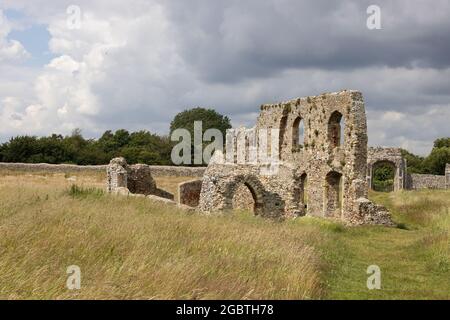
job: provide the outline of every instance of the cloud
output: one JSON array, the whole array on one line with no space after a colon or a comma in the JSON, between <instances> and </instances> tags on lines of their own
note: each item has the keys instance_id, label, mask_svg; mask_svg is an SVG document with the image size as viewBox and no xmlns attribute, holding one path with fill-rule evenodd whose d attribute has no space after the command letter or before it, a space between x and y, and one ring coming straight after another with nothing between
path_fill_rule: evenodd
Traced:
<instances>
[{"instance_id":1,"label":"cloud","mask_svg":"<svg viewBox=\"0 0 450 320\"><path fill-rule=\"evenodd\" d=\"M0 9L0 65L9 62L14 62L18 61L23 60L29 57L28 53L19 41L13 40L9 40L7 37L11 30L10 24L6 18Z\"/></svg>"},{"instance_id":2,"label":"cloud","mask_svg":"<svg viewBox=\"0 0 450 320\"><path fill-rule=\"evenodd\" d=\"M449 1L435 1L431 7L427 1L378 1L382 15L382 30L367 30L366 23L368 1L245 1L156 1L133 0L125 2L117 0L77 1L82 13L81 29L67 28L67 8L73 1L25 0L4 0L0 8L18 10L26 16L26 21L46 26L51 38L47 47L56 57L40 68L30 68L20 64L26 54L22 46L8 37L13 25L3 14L0 26L0 137L4 139L16 134L68 133L79 126L89 136L98 136L106 129L126 128L130 130L145 129L167 134L170 121L176 113L186 108L197 106L212 107L231 117L234 125L253 125L260 104L348 88L363 91L368 118L370 144L406 146L415 152L428 153L434 139L448 134L447 124L450 96L450 21L447 16L450 6ZM1 60L2 54L10 60Z\"/></svg>"}]
</instances>

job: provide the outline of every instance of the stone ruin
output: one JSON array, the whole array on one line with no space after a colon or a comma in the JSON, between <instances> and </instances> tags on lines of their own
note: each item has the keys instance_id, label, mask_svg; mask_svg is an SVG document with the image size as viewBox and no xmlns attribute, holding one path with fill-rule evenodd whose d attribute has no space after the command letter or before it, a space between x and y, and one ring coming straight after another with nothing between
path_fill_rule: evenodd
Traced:
<instances>
[{"instance_id":1,"label":"stone ruin","mask_svg":"<svg viewBox=\"0 0 450 320\"><path fill-rule=\"evenodd\" d=\"M393 186L391 191L408 190L433 189L450 189L450 164L446 164L445 175L422 174L412 173L407 173L407 160L403 157L401 148L386 148L380 147L372 148L372 147L368 149L367 183L370 189L373 189L373 175L377 167L383 165L390 166L394 172Z\"/></svg>"},{"instance_id":2,"label":"stone ruin","mask_svg":"<svg viewBox=\"0 0 450 320\"><path fill-rule=\"evenodd\" d=\"M225 154L217 150L204 172L203 178L179 183L176 202L173 195L157 187L151 173L151 166L141 164L128 165L123 157L112 159L107 169L107 188L109 192L130 195L145 195L150 199L176 205L187 210L195 210L210 214L236 209L251 211L256 215L278 219L312 216L335 219L351 225L378 224L390 226L394 225L387 209L368 200L368 190L372 188L374 172L379 165L391 165L395 172L393 191L425 187L432 188L450 188L450 164L447 164L445 176L407 175L407 165L400 148L368 148L366 118L362 94L357 91L344 91L301 98L275 104L263 104L255 127L249 129L243 128L227 130Z\"/></svg>"},{"instance_id":3,"label":"stone ruin","mask_svg":"<svg viewBox=\"0 0 450 320\"><path fill-rule=\"evenodd\" d=\"M170 193L157 187L151 173L151 166L143 164L128 165L125 159L121 157L112 159L107 167L107 191L111 193L126 194L138 194L147 196L152 195L171 200L175 197Z\"/></svg>"},{"instance_id":4,"label":"stone ruin","mask_svg":"<svg viewBox=\"0 0 450 320\"><path fill-rule=\"evenodd\" d=\"M368 150L367 175L367 181L369 188L373 189L373 176L374 172L378 166L383 165L389 166L394 169L394 174L393 191L401 190L406 188L407 176L407 168L406 159L403 158L400 148L389 148L375 147L377 148L369 147Z\"/></svg>"},{"instance_id":5,"label":"stone ruin","mask_svg":"<svg viewBox=\"0 0 450 320\"><path fill-rule=\"evenodd\" d=\"M367 135L366 118L362 93L355 91L344 91L296 99L276 104L263 104L255 127L250 129L241 128L229 130L226 139L226 154L216 152L204 173L198 209L203 212L221 212L234 209L250 209L257 215L273 218L288 218L308 215L336 219L352 225L369 224L393 225L388 211L382 206L375 204L368 200L367 169Z\"/></svg>"}]
</instances>

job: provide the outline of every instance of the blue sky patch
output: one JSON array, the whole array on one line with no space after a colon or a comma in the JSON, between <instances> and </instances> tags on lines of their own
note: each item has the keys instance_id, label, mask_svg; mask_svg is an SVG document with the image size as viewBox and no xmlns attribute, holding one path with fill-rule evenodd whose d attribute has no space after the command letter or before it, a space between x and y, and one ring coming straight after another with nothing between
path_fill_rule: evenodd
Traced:
<instances>
[{"instance_id":1,"label":"blue sky patch","mask_svg":"<svg viewBox=\"0 0 450 320\"><path fill-rule=\"evenodd\" d=\"M51 61L56 56L50 52L48 45L51 36L47 29L47 25L26 23L30 20L22 12L14 10L7 10L3 12L12 25L21 26L20 28L13 28L8 37L9 40L18 40L30 54L31 56L25 63L26 65L35 66L43 66Z\"/></svg>"}]
</instances>

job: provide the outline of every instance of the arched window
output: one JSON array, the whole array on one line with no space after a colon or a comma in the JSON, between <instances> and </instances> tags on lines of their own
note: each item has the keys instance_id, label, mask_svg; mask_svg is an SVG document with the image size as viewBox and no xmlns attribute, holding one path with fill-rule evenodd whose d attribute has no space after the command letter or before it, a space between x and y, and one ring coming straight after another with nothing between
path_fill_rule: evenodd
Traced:
<instances>
[{"instance_id":1,"label":"arched window","mask_svg":"<svg viewBox=\"0 0 450 320\"><path fill-rule=\"evenodd\" d=\"M299 117L297 118L296 118L293 124L292 133L292 143L293 151L298 151L303 147L304 141L304 123L303 118Z\"/></svg>"},{"instance_id":2,"label":"arched window","mask_svg":"<svg viewBox=\"0 0 450 320\"><path fill-rule=\"evenodd\" d=\"M339 111L334 111L331 115L328 124L328 138L330 146L333 149L339 146L344 143L344 136L343 131L344 127L342 122L342 115Z\"/></svg>"}]
</instances>

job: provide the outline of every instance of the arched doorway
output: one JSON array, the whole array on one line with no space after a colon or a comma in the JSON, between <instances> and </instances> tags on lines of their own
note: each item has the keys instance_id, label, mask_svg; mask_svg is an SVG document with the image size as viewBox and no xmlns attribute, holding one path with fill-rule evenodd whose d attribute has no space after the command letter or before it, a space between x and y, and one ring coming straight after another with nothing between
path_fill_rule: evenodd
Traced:
<instances>
[{"instance_id":1,"label":"arched doorway","mask_svg":"<svg viewBox=\"0 0 450 320\"><path fill-rule=\"evenodd\" d=\"M232 208L236 210L248 211L255 214L256 208L256 196L254 192L250 186L246 183L240 183L236 185L234 193L232 199Z\"/></svg>"},{"instance_id":2,"label":"arched doorway","mask_svg":"<svg viewBox=\"0 0 450 320\"><path fill-rule=\"evenodd\" d=\"M228 184L224 190L225 209L234 209L248 211L253 213L256 215L264 215L264 204L263 200L264 190L261 183L256 176L248 175L250 176L242 176L240 175L233 178L233 180Z\"/></svg>"},{"instance_id":3,"label":"arched doorway","mask_svg":"<svg viewBox=\"0 0 450 320\"><path fill-rule=\"evenodd\" d=\"M342 174L335 171L332 171L327 174L325 181L325 206L324 210L325 216L330 217L340 217L342 212L342 193L343 195L342 188L343 190L342 181Z\"/></svg>"},{"instance_id":4,"label":"arched doorway","mask_svg":"<svg viewBox=\"0 0 450 320\"><path fill-rule=\"evenodd\" d=\"M371 183L372 190L382 192L390 192L394 191L395 187L394 188L396 173L396 167L394 163L390 161L384 160L375 162L372 166Z\"/></svg>"}]
</instances>

